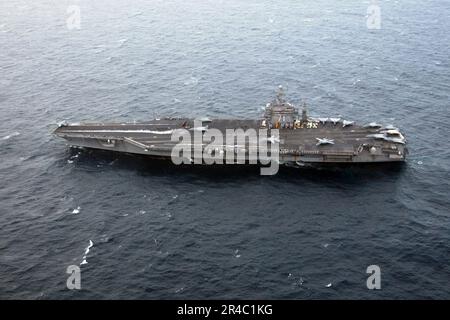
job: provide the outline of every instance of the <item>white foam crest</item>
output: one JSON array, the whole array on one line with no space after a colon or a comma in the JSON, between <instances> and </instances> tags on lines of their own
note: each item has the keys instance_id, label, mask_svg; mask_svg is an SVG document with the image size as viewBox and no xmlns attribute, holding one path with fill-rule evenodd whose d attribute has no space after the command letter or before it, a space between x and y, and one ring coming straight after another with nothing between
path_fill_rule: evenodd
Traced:
<instances>
[{"instance_id":1,"label":"white foam crest","mask_svg":"<svg viewBox=\"0 0 450 320\"><path fill-rule=\"evenodd\" d=\"M80 211L81 209L82 208L78 206L78 207L73 210L72 213L73 214L78 214Z\"/></svg>"},{"instance_id":2,"label":"white foam crest","mask_svg":"<svg viewBox=\"0 0 450 320\"><path fill-rule=\"evenodd\" d=\"M85 250L85 256L89 253L90 249L93 245L93 244L92 240L89 240L89 244L87 248Z\"/></svg>"},{"instance_id":3,"label":"white foam crest","mask_svg":"<svg viewBox=\"0 0 450 320\"><path fill-rule=\"evenodd\" d=\"M80 265L88 264L87 259L87 255L90 251L90 248L95 244L91 241L93 240L89 240L89 244L86 248L84 254L82 262L81 261Z\"/></svg>"},{"instance_id":4,"label":"white foam crest","mask_svg":"<svg viewBox=\"0 0 450 320\"><path fill-rule=\"evenodd\" d=\"M20 132L14 132L9 135L3 137L2 140L7 140L13 137L20 135Z\"/></svg>"}]
</instances>

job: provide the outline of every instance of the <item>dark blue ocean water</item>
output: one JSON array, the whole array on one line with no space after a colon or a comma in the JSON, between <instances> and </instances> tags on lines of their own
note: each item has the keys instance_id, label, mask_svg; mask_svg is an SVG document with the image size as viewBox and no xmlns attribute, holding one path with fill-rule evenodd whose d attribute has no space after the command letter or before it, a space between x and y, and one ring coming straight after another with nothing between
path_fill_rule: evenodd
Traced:
<instances>
[{"instance_id":1,"label":"dark blue ocean water","mask_svg":"<svg viewBox=\"0 0 450 320\"><path fill-rule=\"evenodd\" d=\"M450 2L443 0L378 1L381 11L381 30L368 30L365 16L369 1L295 0L193 1L44 0L40 1L10 0L0 4L0 298L56 299L85 298L283 298L294 299L321 298L450 298L450 225L449 58ZM144 158L70 149L51 133L58 121L142 121L158 116L258 117L280 83L286 87L291 102L306 100L313 115L341 116L361 122L375 121L399 126L409 140L410 158L402 168L362 168L327 170L284 170L274 177L261 177L253 170L184 170L151 162ZM93 244L81 269L81 291L66 289L66 266L80 264L91 239ZM366 267L379 264L382 274L382 290L373 291L366 289ZM81 8L81 30L69 30L66 25L67 7L74 4Z\"/></svg>"}]
</instances>

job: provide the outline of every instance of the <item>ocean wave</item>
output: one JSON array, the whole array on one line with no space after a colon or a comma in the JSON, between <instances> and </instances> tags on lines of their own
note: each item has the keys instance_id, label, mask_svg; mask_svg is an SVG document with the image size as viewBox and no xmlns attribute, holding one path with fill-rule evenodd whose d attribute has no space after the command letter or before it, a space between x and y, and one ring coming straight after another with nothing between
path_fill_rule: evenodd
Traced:
<instances>
[{"instance_id":1,"label":"ocean wave","mask_svg":"<svg viewBox=\"0 0 450 320\"><path fill-rule=\"evenodd\" d=\"M12 134L2 137L2 140L8 140L13 137L20 135L20 132L13 132Z\"/></svg>"}]
</instances>

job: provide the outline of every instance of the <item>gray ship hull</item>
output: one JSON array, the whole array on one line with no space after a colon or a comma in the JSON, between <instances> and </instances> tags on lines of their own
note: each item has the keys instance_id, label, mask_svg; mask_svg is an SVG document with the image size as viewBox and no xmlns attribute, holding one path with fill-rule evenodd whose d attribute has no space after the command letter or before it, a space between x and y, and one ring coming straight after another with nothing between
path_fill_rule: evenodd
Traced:
<instances>
[{"instance_id":1,"label":"gray ship hull","mask_svg":"<svg viewBox=\"0 0 450 320\"><path fill-rule=\"evenodd\" d=\"M367 163L402 162L406 160L407 151L404 138L390 138L386 133L393 130L377 126L344 125L343 121L316 119L308 118L303 124L288 126L279 129L279 164L291 164L300 165L328 163L344 164L349 163ZM183 128L194 128L194 119L160 119L138 124L120 123L94 123L63 125L57 128L54 132L57 136L66 139L71 146L83 147L129 153L146 155L154 157L170 159L172 150L178 141L171 141L172 131ZM266 128L263 120L212 120L208 122L208 128L218 129L225 135L226 129L236 129L240 128L244 130ZM247 160L252 160L249 152Z\"/></svg>"},{"instance_id":2,"label":"gray ship hull","mask_svg":"<svg viewBox=\"0 0 450 320\"><path fill-rule=\"evenodd\" d=\"M312 118L307 116L305 104L300 116L295 106L285 100L283 89L280 85L276 98L266 105L265 112L262 118L256 120L244 119L177 119L171 118L157 119L144 123L135 124L123 123L101 123L61 125L53 132L58 136L65 139L73 146L84 147L145 155L162 158L171 158L175 162L182 157L183 163L208 164L214 163L265 164L276 162L289 165L367 163L388 163L405 161L407 153L405 137L393 126L384 127L374 122L363 126L338 118ZM180 134L186 135L181 139L184 150L178 157L175 152L180 145ZM239 132L240 138L227 140L230 131ZM245 136L242 132L250 134Z\"/></svg>"}]
</instances>

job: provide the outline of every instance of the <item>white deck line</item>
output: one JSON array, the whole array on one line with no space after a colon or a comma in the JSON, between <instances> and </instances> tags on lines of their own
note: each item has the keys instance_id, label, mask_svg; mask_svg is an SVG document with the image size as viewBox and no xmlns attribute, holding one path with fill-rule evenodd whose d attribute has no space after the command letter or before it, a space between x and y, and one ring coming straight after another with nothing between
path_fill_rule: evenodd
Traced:
<instances>
[{"instance_id":1,"label":"white deck line","mask_svg":"<svg viewBox=\"0 0 450 320\"><path fill-rule=\"evenodd\" d=\"M105 130L101 129L103 130L72 130L64 131L64 133L144 133L155 134L166 135L171 134L177 129L162 131L144 130L146 129L138 130Z\"/></svg>"},{"instance_id":2,"label":"white deck line","mask_svg":"<svg viewBox=\"0 0 450 320\"><path fill-rule=\"evenodd\" d=\"M175 124L173 123L108 123L71 123L64 127L79 126L127 126L172 126Z\"/></svg>"}]
</instances>

